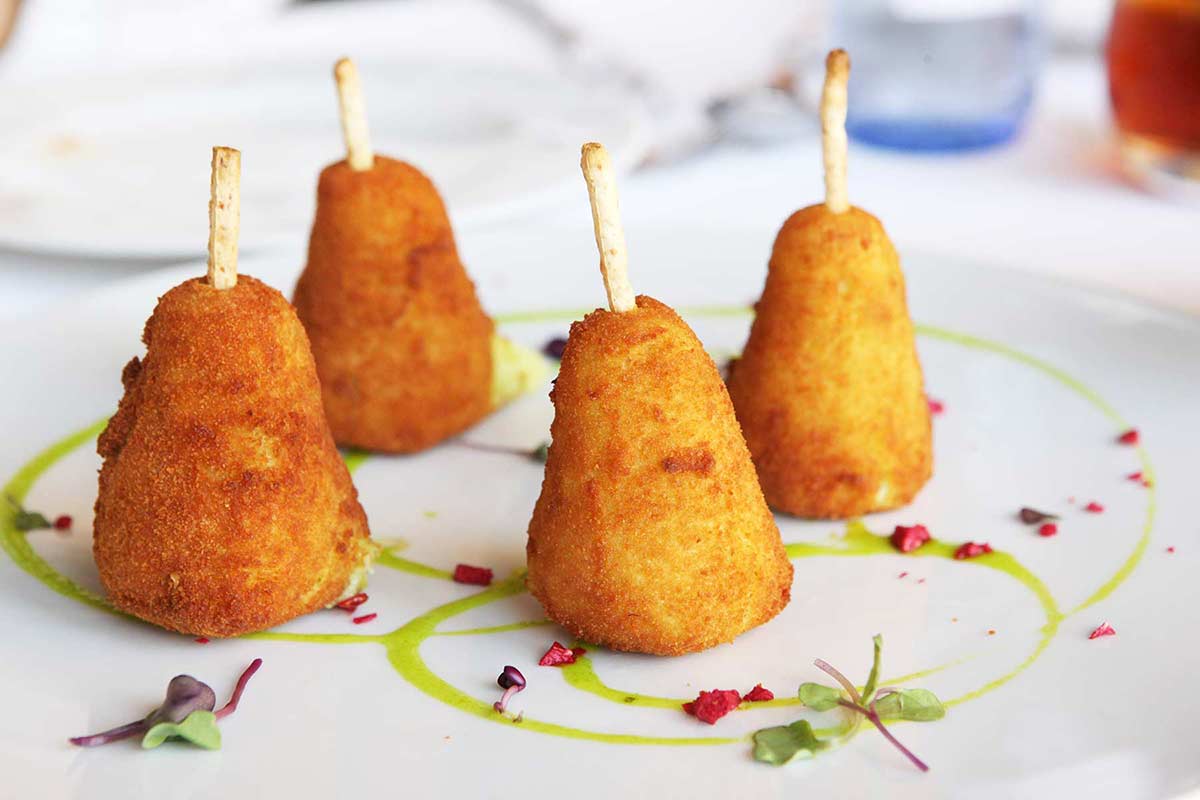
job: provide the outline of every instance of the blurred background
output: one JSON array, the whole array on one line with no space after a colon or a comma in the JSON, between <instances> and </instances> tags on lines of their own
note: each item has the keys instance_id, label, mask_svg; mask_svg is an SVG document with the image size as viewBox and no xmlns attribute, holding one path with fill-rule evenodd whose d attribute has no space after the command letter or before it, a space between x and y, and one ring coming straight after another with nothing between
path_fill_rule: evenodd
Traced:
<instances>
[{"instance_id":1,"label":"blurred background","mask_svg":"<svg viewBox=\"0 0 1200 800\"><path fill-rule=\"evenodd\" d=\"M203 256L210 146L223 143L243 149L243 254L282 248L302 254L311 218L316 172L342 154L330 68L335 58L350 54L361 66L375 147L419 165L439 184L458 228L590 224L578 172L578 146L584 140L604 141L626 173L622 187L627 227L731 225L763 230L763 263L771 237L789 212L821 198L819 135L814 112L824 52L844 46L853 58L849 115L851 200L881 217L900 249L995 264L1106 286L1187 310L1200 310L1200 0L745 0L735 3L712 0L326 0L315 2L272 0L0 0L0 309L11 314L45 311L57 300L143 270Z\"/></svg>"}]
</instances>

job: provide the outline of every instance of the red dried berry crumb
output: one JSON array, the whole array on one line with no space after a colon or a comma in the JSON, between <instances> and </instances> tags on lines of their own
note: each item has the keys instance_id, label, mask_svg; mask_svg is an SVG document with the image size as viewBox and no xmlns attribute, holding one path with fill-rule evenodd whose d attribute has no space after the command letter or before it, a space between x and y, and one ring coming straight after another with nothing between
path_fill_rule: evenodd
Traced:
<instances>
[{"instance_id":1,"label":"red dried berry crumb","mask_svg":"<svg viewBox=\"0 0 1200 800\"><path fill-rule=\"evenodd\" d=\"M898 579L902 579L908 576L909 573L907 571L903 571L898 575Z\"/></svg>"},{"instance_id":2,"label":"red dried berry crumb","mask_svg":"<svg viewBox=\"0 0 1200 800\"><path fill-rule=\"evenodd\" d=\"M476 585L486 586L491 584L493 577L493 571L489 568L477 567L464 564L457 564L453 574L453 580L458 583Z\"/></svg>"},{"instance_id":3,"label":"red dried berry crumb","mask_svg":"<svg viewBox=\"0 0 1200 800\"><path fill-rule=\"evenodd\" d=\"M1138 445L1140 438L1140 434L1136 428L1132 428L1125 431L1118 436L1117 440L1120 444L1127 445Z\"/></svg>"},{"instance_id":4,"label":"red dried berry crumb","mask_svg":"<svg viewBox=\"0 0 1200 800\"><path fill-rule=\"evenodd\" d=\"M917 549L929 541L932 537L926 527L920 524L911 526L897 526L890 538L892 545L902 553L907 553Z\"/></svg>"},{"instance_id":5,"label":"red dried berry crumb","mask_svg":"<svg viewBox=\"0 0 1200 800\"><path fill-rule=\"evenodd\" d=\"M201 636L194 639L195 642L201 644L207 644L210 642L210 638Z\"/></svg>"},{"instance_id":6,"label":"red dried berry crumb","mask_svg":"<svg viewBox=\"0 0 1200 800\"><path fill-rule=\"evenodd\" d=\"M916 582L919 584L923 584L927 581L926 580L925 578L921 578Z\"/></svg>"},{"instance_id":7,"label":"red dried berry crumb","mask_svg":"<svg viewBox=\"0 0 1200 800\"><path fill-rule=\"evenodd\" d=\"M1106 622L1104 622L1096 628L1089 634L1088 639L1091 640L1103 637L1116 635L1116 632L1114 628Z\"/></svg>"},{"instance_id":8,"label":"red dried berry crumb","mask_svg":"<svg viewBox=\"0 0 1200 800\"><path fill-rule=\"evenodd\" d=\"M972 558L993 552L992 547L987 543L966 542L957 548L954 554L955 560L960 560Z\"/></svg>"},{"instance_id":9,"label":"red dried berry crumb","mask_svg":"<svg viewBox=\"0 0 1200 800\"><path fill-rule=\"evenodd\" d=\"M772 700L776 697L770 690L765 688L760 684L756 684L754 688L741 697L743 702L763 702Z\"/></svg>"},{"instance_id":10,"label":"red dried berry crumb","mask_svg":"<svg viewBox=\"0 0 1200 800\"><path fill-rule=\"evenodd\" d=\"M367 602L368 598L368 594L360 592L337 603L337 607L348 612L352 612L360 606Z\"/></svg>"},{"instance_id":11,"label":"red dried berry crumb","mask_svg":"<svg viewBox=\"0 0 1200 800\"><path fill-rule=\"evenodd\" d=\"M1051 537L1057 534L1058 530L1057 525L1053 523L1045 523L1038 528L1038 534L1043 537Z\"/></svg>"},{"instance_id":12,"label":"red dried berry crumb","mask_svg":"<svg viewBox=\"0 0 1200 800\"><path fill-rule=\"evenodd\" d=\"M735 710L741 701L741 695L735 690L714 690L710 691L701 691L695 701L682 704L683 711L706 723L711 725L731 711Z\"/></svg>"},{"instance_id":13,"label":"red dried berry crumb","mask_svg":"<svg viewBox=\"0 0 1200 800\"><path fill-rule=\"evenodd\" d=\"M367 623L377 618L377 613L371 613L356 617L351 620L354 624L358 625Z\"/></svg>"},{"instance_id":14,"label":"red dried berry crumb","mask_svg":"<svg viewBox=\"0 0 1200 800\"><path fill-rule=\"evenodd\" d=\"M538 662L538 666L557 666L573 664L578 658L588 652L583 648L569 648L565 647L557 641L555 641Z\"/></svg>"},{"instance_id":15,"label":"red dried berry crumb","mask_svg":"<svg viewBox=\"0 0 1200 800\"><path fill-rule=\"evenodd\" d=\"M55 530L62 531L70 530L73 523L72 516L63 514L65 515L59 515L53 522L53 527Z\"/></svg>"},{"instance_id":16,"label":"red dried berry crumb","mask_svg":"<svg viewBox=\"0 0 1200 800\"><path fill-rule=\"evenodd\" d=\"M1175 553L1175 547L1173 546L1169 546L1165 549L1167 553L1171 554Z\"/></svg>"},{"instance_id":17,"label":"red dried berry crumb","mask_svg":"<svg viewBox=\"0 0 1200 800\"><path fill-rule=\"evenodd\" d=\"M943 402L934 398L927 396L927 402L929 410L932 415L939 415L943 413L945 409L945 406Z\"/></svg>"},{"instance_id":18,"label":"red dried berry crumb","mask_svg":"<svg viewBox=\"0 0 1200 800\"><path fill-rule=\"evenodd\" d=\"M1091 501L1082 509L1086 512L1091 513L1103 513L1105 509L1103 505L1095 501Z\"/></svg>"}]
</instances>

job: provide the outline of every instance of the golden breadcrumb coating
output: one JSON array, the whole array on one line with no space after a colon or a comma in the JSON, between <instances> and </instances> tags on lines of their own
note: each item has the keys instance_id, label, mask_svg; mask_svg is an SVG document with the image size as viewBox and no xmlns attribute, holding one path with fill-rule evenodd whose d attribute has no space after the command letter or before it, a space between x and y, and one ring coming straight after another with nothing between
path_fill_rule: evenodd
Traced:
<instances>
[{"instance_id":1,"label":"golden breadcrumb coating","mask_svg":"<svg viewBox=\"0 0 1200 800\"><path fill-rule=\"evenodd\" d=\"M770 507L805 518L845 518L908 504L932 474L932 448L930 418L898 256L879 221L857 207L837 215L818 204L796 212L785 223L776 239L765 287L744 353L731 370L729 390Z\"/></svg>"},{"instance_id":2,"label":"golden breadcrumb coating","mask_svg":"<svg viewBox=\"0 0 1200 800\"><path fill-rule=\"evenodd\" d=\"M669 307L641 295L635 309L620 314L600 309L572 325L552 399L556 410L542 489L529 527L527 584L550 618L584 641L620 650L666 655L699 651L730 640L777 615L789 601L792 573L776 524L765 503L730 402L715 365L688 326Z\"/></svg>"},{"instance_id":3,"label":"golden breadcrumb coating","mask_svg":"<svg viewBox=\"0 0 1200 800\"><path fill-rule=\"evenodd\" d=\"M373 169L357 172L341 161L321 172L307 265L296 286L294 300L298 314L307 330L320 379L325 410L335 440L341 445L388 452L412 452L425 449L469 427L490 412L492 322L481 308L472 283L459 260L449 219L435 187L419 170L405 163L376 155Z\"/></svg>"},{"instance_id":4,"label":"golden breadcrumb coating","mask_svg":"<svg viewBox=\"0 0 1200 800\"><path fill-rule=\"evenodd\" d=\"M124 398L97 445L103 460L95 509L94 554L102 581L115 607L161 626L188 634L226 637L267 628L334 603L373 553L366 518L323 416L317 379L305 332L282 294L245 274L232 289L215 290L202 279L188 280L163 296L145 327L146 356L129 362L123 373Z\"/></svg>"}]
</instances>

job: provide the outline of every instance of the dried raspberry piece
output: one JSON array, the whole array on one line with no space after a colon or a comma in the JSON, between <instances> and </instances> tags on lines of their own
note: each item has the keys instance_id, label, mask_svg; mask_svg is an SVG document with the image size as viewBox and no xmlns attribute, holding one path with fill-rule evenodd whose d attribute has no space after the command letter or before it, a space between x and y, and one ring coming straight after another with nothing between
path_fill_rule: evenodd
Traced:
<instances>
[{"instance_id":1,"label":"dried raspberry piece","mask_svg":"<svg viewBox=\"0 0 1200 800\"><path fill-rule=\"evenodd\" d=\"M926 527L920 524L911 526L897 525L890 539L893 546L902 553L907 553L917 549L929 541L932 537Z\"/></svg>"},{"instance_id":2,"label":"dried raspberry piece","mask_svg":"<svg viewBox=\"0 0 1200 800\"><path fill-rule=\"evenodd\" d=\"M1132 428L1125 431L1118 436L1117 440L1120 444L1127 445L1135 445L1139 444L1140 438L1139 432L1136 428Z\"/></svg>"},{"instance_id":3,"label":"dried raspberry piece","mask_svg":"<svg viewBox=\"0 0 1200 800\"><path fill-rule=\"evenodd\" d=\"M953 556L957 560L969 559L994 552L989 543L966 542L957 548Z\"/></svg>"},{"instance_id":4,"label":"dried raspberry piece","mask_svg":"<svg viewBox=\"0 0 1200 800\"><path fill-rule=\"evenodd\" d=\"M1167 553L1171 554L1175 553L1175 547L1173 546L1169 546L1165 549Z\"/></svg>"},{"instance_id":5,"label":"dried raspberry piece","mask_svg":"<svg viewBox=\"0 0 1200 800\"><path fill-rule=\"evenodd\" d=\"M201 636L194 639L195 642L201 644L206 644L210 642L210 638Z\"/></svg>"},{"instance_id":6,"label":"dried raspberry piece","mask_svg":"<svg viewBox=\"0 0 1200 800\"><path fill-rule=\"evenodd\" d=\"M1116 630L1105 621L1089 634L1088 639L1091 640L1103 637L1116 635Z\"/></svg>"},{"instance_id":7,"label":"dried raspberry piece","mask_svg":"<svg viewBox=\"0 0 1200 800\"><path fill-rule=\"evenodd\" d=\"M1082 509L1086 512L1091 513L1103 513L1105 509L1103 505L1095 501L1091 501Z\"/></svg>"},{"instance_id":8,"label":"dried raspberry piece","mask_svg":"<svg viewBox=\"0 0 1200 800\"><path fill-rule=\"evenodd\" d=\"M932 415L939 415L943 413L945 409L945 406L943 402L934 398L927 396L927 402L929 410Z\"/></svg>"},{"instance_id":9,"label":"dried raspberry piece","mask_svg":"<svg viewBox=\"0 0 1200 800\"><path fill-rule=\"evenodd\" d=\"M775 697L772 691L765 688L760 684L756 684L754 688L741 697L743 702L763 702L773 700Z\"/></svg>"},{"instance_id":10,"label":"dried raspberry piece","mask_svg":"<svg viewBox=\"0 0 1200 800\"><path fill-rule=\"evenodd\" d=\"M538 663L539 666L557 666L573 664L576 660L587 652L585 648L566 648L557 641L555 641L542 657Z\"/></svg>"},{"instance_id":11,"label":"dried raspberry piece","mask_svg":"<svg viewBox=\"0 0 1200 800\"><path fill-rule=\"evenodd\" d=\"M741 695L735 690L714 690L710 691L701 691L695 701L682 704L683 711L706 723L711 725L731 711L735 710L741 701Z\"/></svg>"},{"instance_id":12,"label":"dried raspberry piece","mask_svg":"<svg viewBox=\"0 0 1200 800\"><path fill-rule=\"evenodd\" d=\"M1045 523L1038 528L1038 534L1043 537L1051 537L1057 534L1058 530L1057 525L1053 523Z\"/></svg>"},{"instance_id":13,"label":"dried raspberry piece","mask_svg":"<svg viewBox=\"0 0 1200 800\"><path fill-rule=\"evenodd\" d=\"M337 603L337 607L348 612L352 612L368 600L368 594L360 592Z\"/></svg>"},{"instance_id":14,"label":"dried raspberry piece","mask_svg":"<svg viewBox=\"0 0 1200 800\"><path fill-rule=\"evenodd\" d=\"M377 618L377 613L370 613L364 615L352 618L352 622L357 625L368 623Z\"/></svg>"},{"instance_id":15,"label":"dried raspberry piece","mask_svg":"<svg viewBox=\"0 0 1200 800\"><path fill-rule=\"evenodd\" d=\"M63 514L65 515L59 515L53 522L53 527L55 530L62 531L70 530L73 523L72 516Z\"/></svg>"},{"instance_id":16,"label":"dried raspberry piece","mask_svg":"<svg viewBox=\"0 0 1200 800\"><path fill-rule=\"evenodd\" d=\"M464 564L457 564L453 574L453 580L459 583L486 586L491 584L493 577L493 571L489 568L477 567Z\"/></svg>"}]
</instances>

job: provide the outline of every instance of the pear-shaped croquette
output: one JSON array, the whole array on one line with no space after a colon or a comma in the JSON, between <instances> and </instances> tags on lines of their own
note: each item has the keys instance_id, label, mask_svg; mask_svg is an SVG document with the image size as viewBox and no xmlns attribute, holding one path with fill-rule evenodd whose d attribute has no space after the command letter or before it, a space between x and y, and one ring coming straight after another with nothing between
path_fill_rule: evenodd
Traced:
<instances>
[{"instance_id":1,"label":"pear-shaped croquette","mask_svg":"<svg viewBox=\"0 0 1200 800\"><path fill-rule=\"evenodd\" d=\"M786 221L775 242L766 283L744 353L733 365L728 387L768 502L774 509L804 517L845 518L908 504L932 474L932 450L930 420L898 256L877 218L857 208L834 214L824 204L799 210Z\"/></svg>"},{"instance_id":2,"label":"pear-shaped croquette","mask_svg":"<svg viewBox=\"0 0 1200 800\"><path fill-rule=\"evenodd\" d=\"M362 582L373 550L364 513L324 419L316 373L304 331L283 295L255 279L243 276L231 288L217 289L202 279L188 280L163 296L145 327L146 356L129 362L122 377L126 393L97 446L103 460L95 509L94 554L102 581L115 607L163 627L195 635L231 636L267 628L333 603Z\"/></svg>"},{"instance_id":3,"label":"pear-shaped croquette","mask_svg":"<svg viewBox=\"0 0 1200 800\"><path fill-rule=\"evenodd\" d=\"M551 618L582 640L620 650L669 655L698 651L728 641L775 616L789 601L792 568L760 489L728 397L715 366L689 327L668 307L643 295L628 312L597 310L572 326L553 394L555 414L543 485L528 531L528 586Z\"/></svg>"},{"instance_id":4,"label":"pear-shaped croquette","mask_svg":"<svg viewBox=\"0 0 1200 800\"><path fill-rule=\"evenodd\" d=\"M482 308L457 253L451 226L440 196L428 178L410 164L375 155L372 168L355 171L343 160L324 169L319 179L317 209L311 235L307 265L296 286L294 303L311 341L329 425L338 444L386 452L419 452L467 428L491 411L493 324Z\"/></svg>"}]
</instances>

